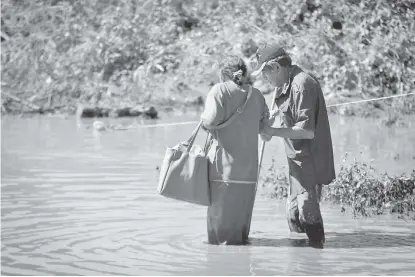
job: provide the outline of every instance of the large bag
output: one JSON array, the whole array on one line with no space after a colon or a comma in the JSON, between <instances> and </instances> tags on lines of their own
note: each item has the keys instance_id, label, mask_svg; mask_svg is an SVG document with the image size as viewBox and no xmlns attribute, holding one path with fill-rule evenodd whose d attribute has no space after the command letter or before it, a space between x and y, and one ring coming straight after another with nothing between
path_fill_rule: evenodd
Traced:
<instances>
[{"instance_id":1,"label":"large bag","mask_svg":"<svg viewBox=\"0 0 415 277\"><path fill-rule=\"evenodd\" d=\"M160 177L158 187L158 192L162 195L166 197L201 205L208 206L210 205L210 190L208 176L208 160L204 151L200 146L194 144L195 139L202 123L200 122L187 142L180 143L172 148L168 148L165 155L160 171Z\"/></svg>"},{"instance_id":2,"label":"large bag","mask_svg":"<svg viewBox=\"0 0 415 277\"><path fill-rule=\"evenodd\" d=\"M172 148L167 149L163 162L160 169L160 174L158 186L158 193L166 197L199 205L210 206L210 190L208 174L208 158L206 154L210 145L209 140L213 138L209 135L204 149L197 145L193 145L202 124L201 120L187 142L182 142ZM210 130L215 130L220 129L228 125L238 116L242 113L252 93L252 88L250 87L245 103L237 108L236 112L225 122L219 125L212 127L203 125Z\"/></svg>"}]
</instances>

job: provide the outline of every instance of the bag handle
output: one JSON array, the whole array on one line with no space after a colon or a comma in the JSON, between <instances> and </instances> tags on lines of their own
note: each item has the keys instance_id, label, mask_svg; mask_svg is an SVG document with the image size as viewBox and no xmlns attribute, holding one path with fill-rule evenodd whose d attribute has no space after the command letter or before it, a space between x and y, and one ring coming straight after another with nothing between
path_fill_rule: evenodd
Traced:
<instances>
[{"instance_id":1,"label":"bag handle","mask_svg":"<svg viewBox=\"0 0 415 277\"><path fill-rule=\"evenodd\" d=\"M243 105L239 106L231 117L226 121L216 126L203 125L208 129L213 130L218 130L223 128L227 126L237 117L241 114L242 114L252 94L252 86L249 86L249 89L246 100ZM225 84L226 91L228 89Z\"/></svg>"},{"instance_id":2,"label":"bag handle","mask_svg":"<svg viewBox=\"0 0 415 277\"><path fill-rule=\"evenodd\" d=\"M187 148L187 152L191 152L190 151L194 143L195 139L202 124L202 121L200 121L197 126L192 133L191 136L187 142L188 147Z\"/></svg>"}]
</instances>

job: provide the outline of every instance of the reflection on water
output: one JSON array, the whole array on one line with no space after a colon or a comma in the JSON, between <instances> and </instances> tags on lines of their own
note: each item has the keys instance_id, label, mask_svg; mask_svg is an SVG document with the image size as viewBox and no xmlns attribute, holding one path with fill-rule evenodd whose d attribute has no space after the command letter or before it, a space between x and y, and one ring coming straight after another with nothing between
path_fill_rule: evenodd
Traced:
<instances>
[{"instance_id":1,"label":"reflection on water","mask_svg":"<svg viewBox=\"0 0 415 277\"><path fill-rule=\"evenodd\" d=\"M187 138L194 126L186 126L99 132L87 128L92 122L72 119L48 118L23 119L8 117L2 119L2 155L1 236L2 240L1 273L5 275L98 275L254 275L299 274L327 275L336 274L415 274L415 223L398 220L393 217L377 217L357 220L340 212L339 208L324 204L322 210L327 233L324 248L311 247L303 235L290 236L285 218L284 203L258 196L254 211L250 244L245 246L214 246L206 244L206 208L169 200L158 195L156 191L159 165L164 155L165 148ZM345 151L366 160L374 159L374 166L382 172L386 170L392 174L409 173L414 167L415 133L412 127L387 129L377 122L358 119L331 117L336 164L337 169ZM282 141L275 139L268 145L263 164L269 164L274 157L278 166L286 165ZM125 120L124 124L138 126L141 121ZM167 119L171 121L190 119L181 117ZM200 136L197 143L203 143L204 137Z\"/></svg>"}]
</instances>

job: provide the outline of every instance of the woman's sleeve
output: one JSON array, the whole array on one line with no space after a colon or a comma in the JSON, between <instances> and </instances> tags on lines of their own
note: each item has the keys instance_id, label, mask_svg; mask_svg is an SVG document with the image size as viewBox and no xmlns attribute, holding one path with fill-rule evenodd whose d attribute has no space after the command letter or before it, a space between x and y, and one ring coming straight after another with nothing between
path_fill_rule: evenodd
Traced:
<instances>
[{"instance_id":1,"label":"woman's sleeve","mask_svg":"<svg viewBox=\"0 0 415 277\"><path fill-rule=\"evenodd\" d=\"M201 120L203 121L204 126L208 128L210 126L214 127L218 125L223 122L225 116L225 112L222 93L218 84L214 86L209 92L206 99L205 104L204 110L201 116Z\"/></svg>"},{"instance_id":2,"label":"woman's sleeve","mask_svg":"<svg viewBox=\"0 0 415 277\"><path fill-rule=\"evenodd\" d=\"M269 117L270 117L269 109L266 103L264 96L260 92L261 98L261 116L259 124L259 133L261 134L264 128L268 126L271 126Z\"/></svg>"}]
</instances>

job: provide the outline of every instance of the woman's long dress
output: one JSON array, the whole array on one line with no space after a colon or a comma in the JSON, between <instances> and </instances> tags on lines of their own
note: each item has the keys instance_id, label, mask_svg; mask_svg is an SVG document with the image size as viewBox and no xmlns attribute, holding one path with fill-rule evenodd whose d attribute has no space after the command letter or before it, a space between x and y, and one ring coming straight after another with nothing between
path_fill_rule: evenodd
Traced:
<instances>
[{"instance_id":1,"label":"woman's long dress","mask_svg":"<svg viewBox=\"0 0 415 277\"><path fill-rule=\"evenodd\" d=\"M258 170L258 135L262 126L268 123L269 112L262 93L253 87L251 96L242 113L226 127L211 132L214 139L208 152L209 160L209 174L211 189L211 204L208 208L207 215L207 227L209 244L243 244L247 240L254 202ZM248 86L239 87L234 82L218 83L212 88L207 97L204 111L201 117L205 125L216 126L228 120L240 106L245 103L249 90Z\"/></svg>"}]
</instances>

